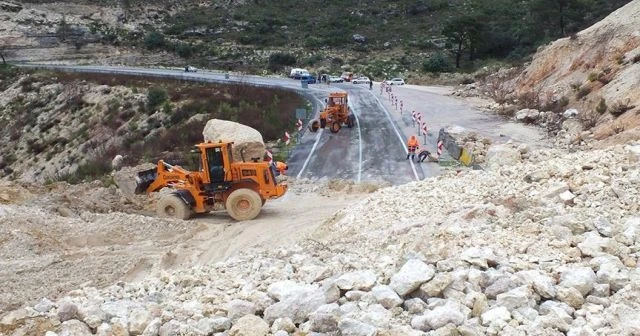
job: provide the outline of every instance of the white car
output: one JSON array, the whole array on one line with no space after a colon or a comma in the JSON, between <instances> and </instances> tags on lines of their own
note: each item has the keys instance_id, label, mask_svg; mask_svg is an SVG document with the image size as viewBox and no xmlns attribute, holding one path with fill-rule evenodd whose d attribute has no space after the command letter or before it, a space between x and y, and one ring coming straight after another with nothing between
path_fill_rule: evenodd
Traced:
<instances>
[{"instance_id":1,"label":"white car","mask_svg":"<svg viewBox=\"0 0 640 336\"><path fill-rule=\"evenodd\" d=\"M192 66L185 66L184 71L187 72L197 72L197 68L196 68Z\"/></svg>"},{"instance_id":2,"label":"white car","mask_svg":"<svg viewBox=\"0 0 640 336\"><path fill-rule=\"evenodd\" d=\"M332 83L343 83L344 81L341 77L335 76L329 76L328 79L329 82Z\"/></svg>"},{"instance_id":3,"label":"white car","mask_svg":"<svg viewBox=\"0 0 640 336\"><path fill-rule=\"evenodd\" d=\"M370 79L367 77L357 77L359 78L352 79L352 83L355 84L368 84L370 83Z\"/></svg>"},{"instance_id":4,"label":"white car","mask_svg":"<svg viewBox=\"0 0 640 336\"><path fill-rule=\"evenodd\" d=\"M405 83L403 79L401 78L392 78L394 79L386 80L384 82L385 84L392 85L405 85Z\"/></svg>"}]
</instances>

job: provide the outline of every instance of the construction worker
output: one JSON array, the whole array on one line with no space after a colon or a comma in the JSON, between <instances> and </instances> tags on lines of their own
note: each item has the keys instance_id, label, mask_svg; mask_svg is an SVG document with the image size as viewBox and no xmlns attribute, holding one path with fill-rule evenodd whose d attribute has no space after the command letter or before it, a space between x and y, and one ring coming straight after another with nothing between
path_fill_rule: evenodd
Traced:
<instances>
[{"instance_id":1,"label":"construction worker","mask_svg":"<svg viewBox=\"0 0 640 336\"><path fill-rule=\"evenodd\" d=\"M279 161L277 161L276 164L276 168L279 174L281 175L285 175L286 171L288 170L288 166L286 163Z\"/></svg>"},{"instance_id":2,"label":"construction worker","mask_svg":"<svg viewBox=\"0 0 640 336\"><path fill-rule=\"evenodd\" d=\"M407 159L406 157L407 161L411 156L412 161L413 160L415 159L415 153L419 145L417 137L413 134L409 139L407 143L408 150Z\"/></svg>"},{"instance_id":3,"label":"construction worker","mask_svg":"<svg viewBox=\"0 0 640 336\"><path fill-rule=\"evenodd\" d=\"M421 163L425 161L428 157L431 157L431 153L423 146L424 147L420 147L420 149L418 153L418 158L417 162Z\"/></svg>"}]
</instances>

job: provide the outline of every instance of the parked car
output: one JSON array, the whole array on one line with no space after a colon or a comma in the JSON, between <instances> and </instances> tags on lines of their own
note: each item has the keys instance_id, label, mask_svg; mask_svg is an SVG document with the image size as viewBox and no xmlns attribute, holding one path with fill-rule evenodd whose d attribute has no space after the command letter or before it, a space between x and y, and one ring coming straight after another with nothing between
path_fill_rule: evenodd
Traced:
<instances>
[{"instance_id":1,"label":"parked car","mask_svg":"<svg viewBox=\"0 0 640 336\"><path fill-rule=\"evenodd\" d=\"M290 73L290 76L288 77L295 79L299 79L300 76L306 75L310 75L310 72L309 74L308 70L300 68L293 68Z\"/></svg>"},{"instance_id":2,"label":"parked car","mask_svg":"<svg viewBox=\"0 0 640 336\"><path fill-rule=\"evenodd\" d=\"M352 83L355 84L368 84L370 83L370 79L367 77L357 77L359 78L352 79Z\"/></svg>"},{"instance_id":3,"label":"parked car","mask_svg":"<svg viewBox=\"0 0 640 336\"><path fill-rule=\"evenodd\" d=\"M317 82L317 80L315 76L308 75L299 76L301 81L305 81L309 84L316 84Z\"/></svg>"},{"instance_id":4,"label":"parked car","mask_svg":"<svg viewBox=\"0 0 640 336\"><path fill-rule=\"evenodd\" d=\"M403 79L401 78L392 78L394 79L386 80L384 82L385 84L392 85L405 85L405 83Z\"/></svg>"},{"instance_id":5,"label":"parked car","mask_svg":"<svg viewBox=\"0 0 640 336\"><path fill-rule=\"evenodd\" d=\"M342 80L346 82L350 82L352 79L354 75L352 72L344 72L341 76Z\"/></svg>"},{"instance_id":6,"label":"parked car","mask_svg":"<svg viewBox=\"0 0 640 336\"><path fill-rule=\"evenodd\" d=\"M345 80L340 77L336 76L329 76L328 79L329 82L332 83L343 83L344 81Z\"/></svg>"},{"instance_id":7,"label":"parked car","mask_svg":"<svg viewBox=\"0 0 640 336\"><path fill-rule=\"evenodd\" d=\"M197 68L196 68L192 66L185 66L184 71L187 72L197 72Z\"/></svg>"}]
</instances>

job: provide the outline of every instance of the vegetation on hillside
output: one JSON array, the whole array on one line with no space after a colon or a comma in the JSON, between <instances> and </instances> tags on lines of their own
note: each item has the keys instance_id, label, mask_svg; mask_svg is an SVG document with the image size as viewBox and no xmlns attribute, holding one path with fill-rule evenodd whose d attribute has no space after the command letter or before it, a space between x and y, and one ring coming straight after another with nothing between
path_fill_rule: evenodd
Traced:
<instances>
[{"instance_id":1,"label":"vegetation on hillside","mask_svg":"<svg viewBox=\"0 0 640 336\"><path fill-rule=\"evenodd\" d=\"M389 54L406 70L425 70L446 71L452 68L473 67L475 60L498 59L517 61L525 59L540 45L560 37L569 36L601 19L630 0L525 0L521 1L499 0L406 0L336 1L308 0L301 10L299 1L289 0L276 1L254 0L238 6L188 7L165 19L166 26L160 31L149 32L147 39L161 35L170 40L182 42L166 44L168 48L194 59L218 59L225 56L216 54L216 45L226 42L263 48L300 48L317 55L315 61L307 57L298 57L296 65L309 65L323 61L334 61L327 50L346 50L360 55L360 61L369 62L379 54ZM438 55L440 65L434 69L433 64L427 64L430 55ZM364 41L354 41L353 34L364 35Z\"/></svg>"},{"instance_id":2,"label":"vegetation on hillside","mask_svg":"<svg viewBox=\"0 0 640 336\"><path fill-rule=\"evenodd\" d=\"M99 178L111 171L111 161L116 154L124 155L128 165L164 159L176 165L189 162L189 152L193 145L202 141L202 131L207 120L214 118L241 122L260 131L266 141L278 140L286 130L292 130L295 122L295 108L306 107L306 101L293 91L252 86L248 84L220 85L136 77L96 74L32 71L3 66L0 69L0 89L15 88L6 97L8 103L5 110L0 109L0 117L9 121L0 125L3 157L0 161L0 176L19 176L23 169L37 171L36 175L51 180L63 180L74 182ZM64 169L49 171L61 164Z\"/></svg>"}]
</instances>

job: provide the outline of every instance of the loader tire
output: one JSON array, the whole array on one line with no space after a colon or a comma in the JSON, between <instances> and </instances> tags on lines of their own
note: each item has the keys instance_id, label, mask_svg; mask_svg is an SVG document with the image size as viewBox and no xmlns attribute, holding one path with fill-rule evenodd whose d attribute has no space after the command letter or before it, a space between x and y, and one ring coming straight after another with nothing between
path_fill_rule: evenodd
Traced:
<instances>
[{"instance_id":1,"label":"loader tire","mask_svg":"<svg viewBox=\"0 0 640 336\"><path fill-rule=\"evenodd\" d=\"M330 131L333 133L338 133L341 128L341 127L340 123L336 121L331 124Z\"/></svg>"},{"instance_id":2,"label":"loader tire","mask_svg":"<svg viewBox=\"0 0 640 336\"><path fill-rule=\"evenodd\" d=\"M347 118L347 127L349 128L353 128L355 125L355 116L352 114L350 114Z\"/></svg>"},{"instance_id":3,"label":"loader tire","mask_svg":"<svg viewBox=\"0 0 640 336\"><path fill-rule=\"evenodd\" d=\"M225 205L228 214L234 219L238 221L250 220L256 217L260 213L262 205L261 197L253 189L242 188L234 191L228 196Z\"/></svg>"},{"instance_id":4,"label":"loader tire","mask_svg":"<svg viewBox=\"0 0 640 336\"><path fill-rule=\"evenodd\" d=\"M177 195L171 194L172 195L167 195L161 198L156 207L157 213L159 217L170 218L174 218L181 219L185 220L190 218L192 214L190 207Z\"/></svg>"},{"instance_id":5,"label":"loader tire","mask_svg":"<svg viewBox=\"0 0 640 336\"><path fill-rule=\"evenodd\" d=\"M326 126L327 120L323 118L321 118L320 121L320 128L323 128L323 130Z\"/></svg>"},{"instance_id":6,"label":"loader tire","mask_svg":"<svg viewBox=\"0 0 640 336\"><path fill-rule=\"evenodd\" d=\"M312 120L312 121L309 125L309 130L314 133L317 132L320 127L320 121L316 120Z\"/></svg>"}]
</instances>

